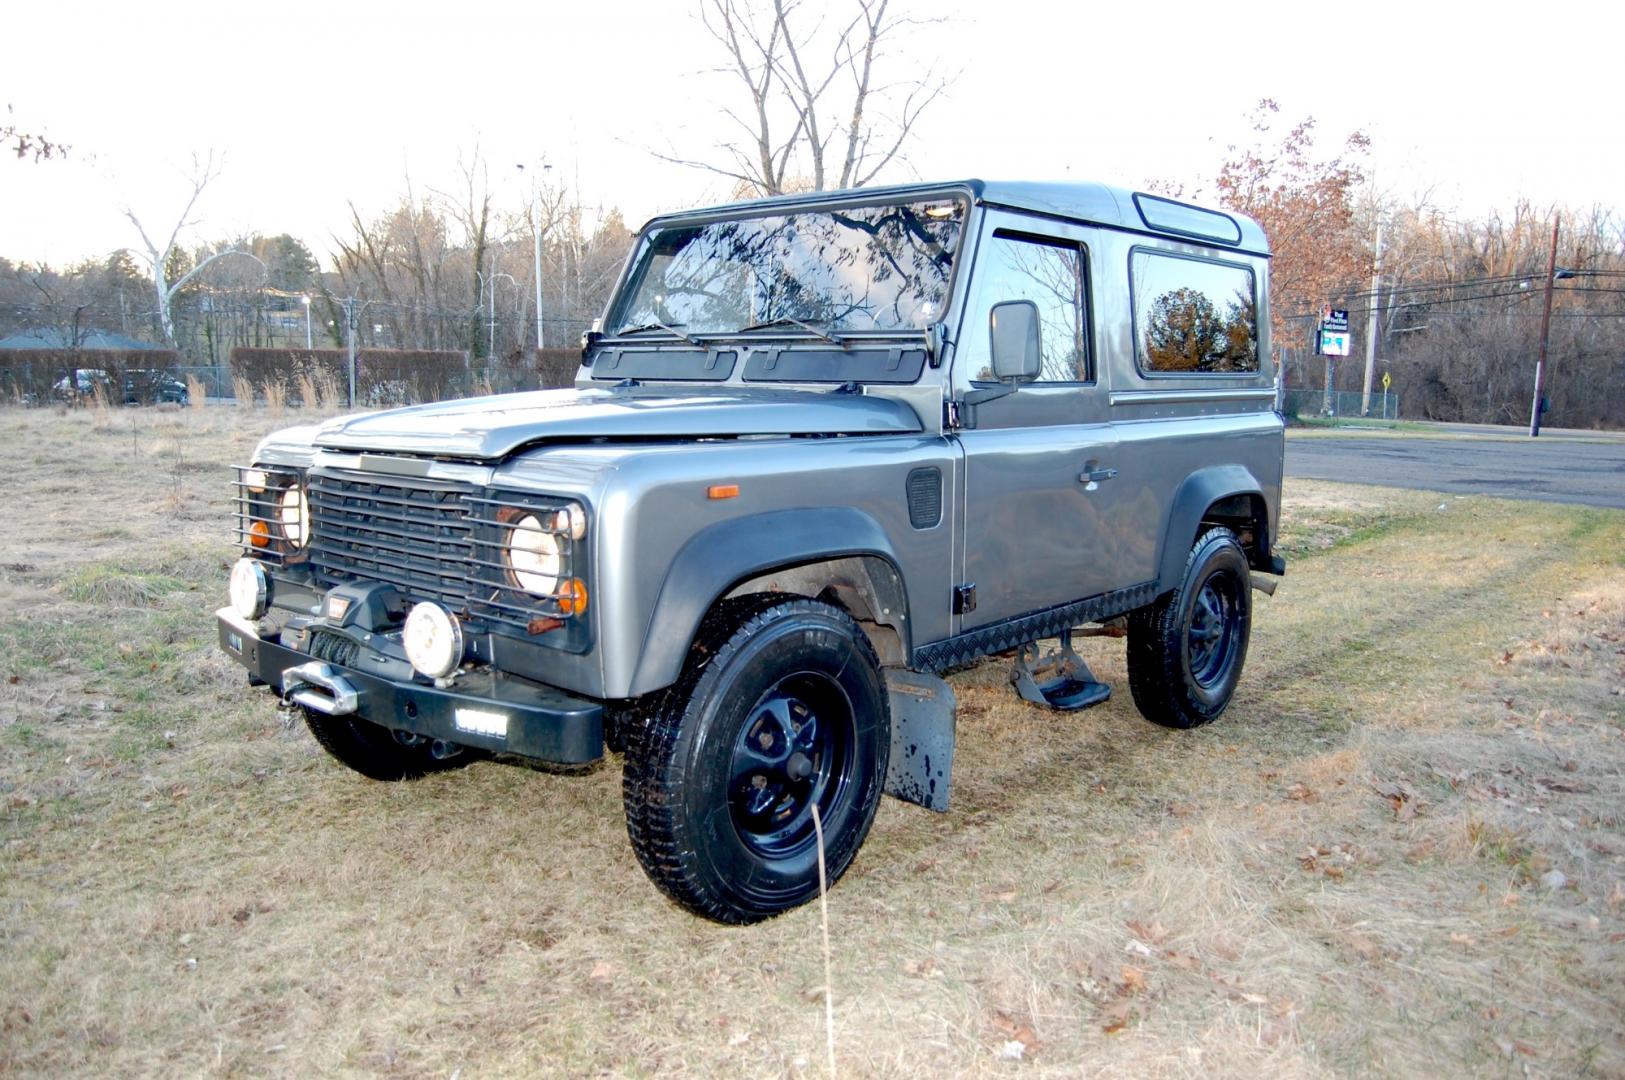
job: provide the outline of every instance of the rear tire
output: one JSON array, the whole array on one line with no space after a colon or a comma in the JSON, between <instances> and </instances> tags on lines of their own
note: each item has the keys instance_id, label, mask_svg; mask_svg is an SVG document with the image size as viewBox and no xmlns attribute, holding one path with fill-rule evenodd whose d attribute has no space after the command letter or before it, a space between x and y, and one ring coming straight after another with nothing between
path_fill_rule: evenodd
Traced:
<instances>
[{"instance_id":1,"label":"rear tire","mask_svg":"<svg viewBox=\"0 0 1625 1080\"><path fill-rule=\"evenodd\" d=\"M353 715L333 716L303 707L307 725L317 742L333 757L351 769L373 780L389 782L419 778L427 774L462 767L475 757L466 747L440 742L438 755L435 741L405 732L396 732Z\"/></svg>"},{"instance_id":2,"label":"rear tire","mask_svg":"<svg viewBox=\"0 0 1625 1080\"><path fill-rule=\"evenodd\" d=\"M1129 616L1127 663L1131 691L1138 710L1150 721L1169 728L1190 729L1217 720L1229 704L1243 669L1250 633L1251 587L1246 553L1230 530L1216 527L1201 536L1193 546L1177 589Z\"/></svg>"},{"instance_id":3,"label":"rear tire","mask_svg":"<svg viewBox=\"0 0 1625 1080\"><path fill-rule=\"evenodd\" d=\"M807 902L819 894L818 852L811 807L819 807L828 880L832 885L847 869L870 828L885 780L890 738L889 700L875 653L863 632L844 611L816 600L760 595L723 601L704 622L679 681L661 696L644 723L628 729L623 789L629 837L647 876L674 901L696 914L724 923L753 923Z\"/></svg>"}]
</instances>

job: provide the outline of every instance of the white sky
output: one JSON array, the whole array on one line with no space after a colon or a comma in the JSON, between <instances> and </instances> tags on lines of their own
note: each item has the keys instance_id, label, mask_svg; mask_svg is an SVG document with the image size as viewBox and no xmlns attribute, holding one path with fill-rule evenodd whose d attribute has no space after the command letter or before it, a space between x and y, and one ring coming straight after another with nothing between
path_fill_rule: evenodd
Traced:
<instances>
[{"instance_id":1,"label":"white sky","mask_svg":"<svg viewBox=\"0 0 1625 1080\"><path fill-rule=\"evenodd\" d=\"M619 205L632 225L656 212L723 199L728 184L703 172L657 162L650 147L719 160L720 106L737 99L731 86L702 72L721 58L685 0L422 4L337 1L301 7L165 0L100 4L57 0L8 11L0 103L13 106L11 121L73 145L69 159L37 164L0 159L0 256L59 264L138 242L118 208L130 204L153 230L171 226L187 193L192 153L224 155L224 172L206 192L188 242L222 239L243 232L294 233L326 263L353 201L366 217L395 205L409 171L417 188L454 188L458 157L480 147L506 206L525 198L514 163L545 158L590 201ZM1521 6L1377 2L1332 8L1292 2L1089 4L1059 0L913 0L910 11L951 20L913 34L909 57L963 73L917 128L908 163L881 177L893 181L966 177L1096 179L1134 187L1159 178L1194 186L1213 173L1226 144L1247 139L1244 116L1262 95L1278 99L1285 120L1313 114L1325 152L1358 127L1375 140L1370 165L1381 188L1475 216L1525 195L1539 205L1625 207L1625 101L1615 71L1625 18L1617 4Z\"/></svg>"}]
</instances>

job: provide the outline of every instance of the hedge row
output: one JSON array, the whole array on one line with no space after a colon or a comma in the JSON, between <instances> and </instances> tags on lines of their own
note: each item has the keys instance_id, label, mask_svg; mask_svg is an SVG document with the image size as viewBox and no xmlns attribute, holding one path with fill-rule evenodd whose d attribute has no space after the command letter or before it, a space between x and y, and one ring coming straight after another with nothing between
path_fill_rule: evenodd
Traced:
<instances>
[{"instance_id":1,"label":"hedge row","mask_svg":"<svg viewBox=\"0 0 1625 1080\"><path fill-rule=\"evenodd\" d=\"M571 385L580 359L579 349L549 349L527 354L515 353L506 358L474 366L463 351L358 349L356 397L359 405L374 406L415 403L463 397L489 389L498 392ZM303 379L344 389L348 385L347 351L340 349L276 349L237 347L229 354L233 380L246 380L259 394L268 385L279 387L283 393L296 396Z\"/></svg>"},{"instance_id":2,"label":"hedge row","mask_svg":"<svg viewBox=\"0 0 1625 1080\"><path fill-rule=\"evenodd\" d=\"M179 353L173 350L102 350L0 349L0 401L41 404L56 400L71 400L75 395L73 373L78 371L103 372L110 396L121 399L126 372L166 371L180 362ZM137 384L143 383L143 376L135 375L130 377ZM98 375L96 381L105 381Z\"/></svg>"}]
</instances>

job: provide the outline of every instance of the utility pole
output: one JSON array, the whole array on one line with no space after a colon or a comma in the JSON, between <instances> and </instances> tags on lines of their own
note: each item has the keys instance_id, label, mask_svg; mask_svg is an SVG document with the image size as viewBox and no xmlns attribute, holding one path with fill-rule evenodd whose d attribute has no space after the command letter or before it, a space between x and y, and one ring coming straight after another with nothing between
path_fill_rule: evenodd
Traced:
<instances>
[{"instance_id":1,"label":"utility pole","mask_svg":"<svg viewBox=\"0 0 1625 1080\"><path fill-rule=\"evenodd\" d=\"M1373 270L1366 336L1366 362L1364 376L1361 416L1370 416L1379 320L1382 229L1382 221L1379 213L1377 224Z\"/></svg>"},{"instance_id":2,"label":"utility pole","mask_svg":"<svg viewBox=\"0 0 1625 1080\"><path fill-rule=\"evenodd\" d=\"M342 301L345 313L348 375L348 408L355 408L357 381L357 358L355 334L360 314L372 301L365 301L357 308L354 296Z\"/></svg>"},{"instance_id":3,"label":"utility pole","mask_svg":"<svg viewBox=\"0 0 1625 1080\"><path fill-rule=\"evenodd\" d=\"M348 382L347 407L354 410L357 378L357 367L355 341L356 317L353 298L347 298L344 302L346 329Z\"/></svg>"},{"instance_id":4,"label":"utility pole","mask_svg":"<svg viewBox=\"0 0 1625 1080\"><path fill-rule=\"evenodd\" d=\"M1530 428L1530 437L1539 437L1540 430L1550 323L1556 270L1556 260L1560 215L1554 213L1554 220L1548 270L1546 277L1539 349L1536 369Z\"/></svg>"}]
</instances>

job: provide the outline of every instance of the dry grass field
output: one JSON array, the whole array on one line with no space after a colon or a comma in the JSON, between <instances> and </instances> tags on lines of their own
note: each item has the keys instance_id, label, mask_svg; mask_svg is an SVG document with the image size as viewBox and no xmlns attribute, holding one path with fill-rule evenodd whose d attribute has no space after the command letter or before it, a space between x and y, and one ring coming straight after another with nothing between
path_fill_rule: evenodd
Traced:
<instances>
[{"instance_id":1,"label":"dry grass field","mask_svg":"<svg viewBox=\"0 0 1625 1080\"><path fill-rule=\"evenodd\" d=\"M887 799L857 863L829 899L835 1050L840 1073L852 1076L1625 1075L1625 514L1299 481L1287 490L1285 544L1292 569L1274 600L1258 599L1252 652L1238 701L1217 725L1182 734L1141 721L1127 695L1120 642L1091 639L1087 654L1118 692L1109 705L1070 717L1020 703L996 660L954 677L962 706L953 811L944 817ZM0 1072L20 1075L821 1076L825 1069L824 964L816 905L750 929L722 929L674 910L642 877L623 834L617 761L575 778L487 764L405 785L375 785L332 763L215 649L211 611L223 602L229 560L227 478L264 431L298 417L210 410L0 411Z\"/></svg>"}]
</instances>

